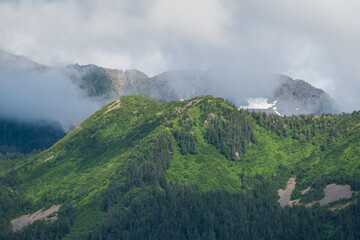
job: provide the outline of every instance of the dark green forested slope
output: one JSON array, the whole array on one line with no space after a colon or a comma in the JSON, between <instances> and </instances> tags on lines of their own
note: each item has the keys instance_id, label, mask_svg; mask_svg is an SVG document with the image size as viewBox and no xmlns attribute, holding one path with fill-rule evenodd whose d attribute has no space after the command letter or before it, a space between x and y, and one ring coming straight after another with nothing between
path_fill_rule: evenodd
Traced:
<instances>
[{"instance_id":1,"label":"dark green forested slope","mask_svg":"<svg viewBox=\"0 0 360 240\"><path fill-rule=\"evenodd\" d=\"M0 238L5 239L166 239L360 239L359 201L357 195L325 206L317 204L310 208L303 206L324 197L323 189L328 183L349 184L354 192L360 190L360 143L360 112L338 115L306 115L294 117L281 117L238 110L222 99L210 97L200 97L183 102L173 102L162 104L141 96L128 96L107 105L46 151L21 157L21 161L14 156L8 156L14 164L2 165L0 180ZM38 221L14 233L11 232L11 220L59 204L58 218L55 222ZM300 198L300 205L282 208L278 202L277 189L284 189L290 177L296 177L296 187L292 195L292 200ZM309 187L313 190L305 194L300 193ZM329 210L335 207L339 210Z\"/></svg>"},{"instance_id":2,"label":"dark green forested slope","mask_svg":"<svg viewBox=\"0 0 360 240\"><path fill-rule=\"evenodd\" d=\"M22 153L29 153L35 150L43 150L48 148L61 138L65 136L65 132L60 124L61 123L42 120L34 121L23 121L14 119L0 118L0 154L13 153L17 152Z\"/></svg>"}]
</instances>

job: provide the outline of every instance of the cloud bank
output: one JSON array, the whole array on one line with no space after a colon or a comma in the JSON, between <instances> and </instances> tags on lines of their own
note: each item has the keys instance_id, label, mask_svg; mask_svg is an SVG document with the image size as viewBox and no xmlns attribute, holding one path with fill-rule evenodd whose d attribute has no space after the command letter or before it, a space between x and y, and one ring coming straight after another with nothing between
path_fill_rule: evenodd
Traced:
<instances>
[{"instance_id":1,"label":"cloud bank","mask_svg":"<svg viewBox=\"0 0 360 240\"><path fill-rule=\"evenodd\" d=\"M81 64L93 63L101 66L120 69L136 68L150 75L154 75L166 70L190 68L208 69L214 66L226 66L227 83L238 87L248 84L254 74L285 73L294 78L301 78L316 86L324 89L349 111L360 108L360 67L360 17L358 13L360 2L353 0L250 0L137 0L133 1L117 0L86 0L82 1L38 0L20 0L16 1L0 1L0 48L13 53L27 56L41 63L52 65L62 65L77 62ZM254 83L266 85L266 78Z\"/></svg>"},{"instance_id":2,"label":"cloud bank","mask_svg":"<svg viewBox=\"0 0 360 240\"><path fill-rule=\"evenodd\" d=\"M9 68L5 71L1 71L0 78L0 117L9 119L33 121L42 120L46 120L59 122L65 127L72 125L77 125L82 121L101 107L99 103L93 102L89 99L84 97L80 89L71 82L62 69L57 68L42 70L32 70L22 65L15 68Z\"/></svg>"}]
</instances>

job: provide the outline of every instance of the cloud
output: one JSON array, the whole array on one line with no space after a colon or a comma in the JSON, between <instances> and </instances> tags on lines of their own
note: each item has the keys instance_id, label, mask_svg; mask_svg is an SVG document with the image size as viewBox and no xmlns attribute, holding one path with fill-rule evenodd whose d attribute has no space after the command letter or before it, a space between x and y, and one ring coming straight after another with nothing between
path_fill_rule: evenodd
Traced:
<instances>
[{"instance_id":1,"label":"cloud","mask_svg":"<svg viewBox=\"0 0 360 240\"><path fill-rule=\"evenodd\" d=\"M2 71L0 77L0 116L5 118L27 120L33 121L38 120L48 120L61 122L64 126L71 125L76 125L100 108L99 104L83 97L79 88L74 85L61 69L56 68L43 70L32 70L23 66Z\"/></svg>"},{"instance_id":2,"label":"cloud","mask_svg":"<svg viewBox=\"0 0 360 240\"><path fill-rule=\"evenodd\" d=\"M193 68L206 69L216 65L228 66L228 83L239 88L255 73L285 73L294 78L301 78L327 91L349 111L360 108L360 95L353 89L359 89L360 72L358 68L360 61L360 16L358 12L360 2L353 0L302 0L223 0L136 0L132 1L118 0L51 1L41 0L19 0L17 1L0 1L0 47L13 53L27 56L39 62L50 65L62 65L77 62L81 64L93 63L102 66L121 69L136 68L150 75L154 75L170 69Z\"/></svg>"}]
</instances>

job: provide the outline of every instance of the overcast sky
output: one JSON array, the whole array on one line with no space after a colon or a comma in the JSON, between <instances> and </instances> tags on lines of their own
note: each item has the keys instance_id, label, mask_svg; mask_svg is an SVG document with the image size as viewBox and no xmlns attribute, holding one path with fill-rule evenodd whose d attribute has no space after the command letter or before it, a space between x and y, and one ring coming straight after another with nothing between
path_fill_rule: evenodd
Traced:
<instances>
[{"instance_id":1,"label":"overcast sky","mask_svg":"<svg viewBox=\"0 0 360 240\"><path fill-rule=\"evenodd\" d=\"M151 76L167 70L175 69L194 68L206 69L215 65L228 65L246 72L243 76L258 71L272 73L284 73L294 78L301 78L327 91L349 111L360 108L360 1L356 0L197 0L85 0L81 1L34 0L0 1L0 48L12 53L26 56L40 63L55 66L74 63L85 64L92 63L105 67L121 69L136 68Z\"/></svg>"}]
</instances>

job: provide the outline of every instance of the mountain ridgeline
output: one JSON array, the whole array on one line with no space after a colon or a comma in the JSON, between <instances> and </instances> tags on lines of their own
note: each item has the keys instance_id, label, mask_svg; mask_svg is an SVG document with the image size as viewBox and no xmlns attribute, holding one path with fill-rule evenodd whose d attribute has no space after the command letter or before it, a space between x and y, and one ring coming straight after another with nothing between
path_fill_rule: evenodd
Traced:
<instances>
[{"instance_id":1,"label":"mountain ridgeline","mask_svg":"<svg viewBox=\"0 0 360 240\"><path fill-rule=\"evenodd\" d=\"M246 92L242 92L240 88L238 92L229 91L232 88L231 81L226 81L226 86L222 85L225 80L213 73L217 69L213 69L206 71L194 70L169 71L150 78L140 71L134 70L127 70L125 71L102 68L95 65L87 65L81 66L76 64L67 66L70 76L77 85L86 92L87 96L107 102L122 96L138 94L162 102L185 100L198 96L211 95L222 97L236 103L246 103L246 97L263 97L269 99L268 101L275 102L272 107L257 110L275 114L277 112L282 115L286 115L336 113L340 113L340 106L325 92L312 86L308 83L302 80L294 80L289 77L284 75L275 76L263 76L264 80L271 82L272 86L265 92L258 91Z\"/></svg>"},{"instance_id":2,"label":"mountain ridgeline","mask_svg":"<svg viewBox=\"0 0 360 240\"><path fill-rule=\"evenodd\" d=\"M108 104L47 150L26 156L14 165L3 167L0 173L0 239L359 239L360 189L360 112L345 114L302 115L285 117L240 109L222 99L209 96L193 98L187 101L176 101L161 103L142 96L126 96ZM285 195L286 201L280 205L280 201Z\"/></svg>"},{"instance_id":3,"label":"mountain ridgeline","mask_svg":"<svg viewBox=\"0 0 360 240\"><path fill-rule=\"evenodd\" d=\"M43 149L55 143L58 138L58 124L47 124L46 130L43 123L41 131L35 127L44 121L61 122L64 129L71 128L86 116L88 116L94 112L97 106L103 106L122 96L138 94L163 103L172 101L187 100L198 96L211 95L224 98L234 102L237 106L246 105L248 97L261 97L265 99L265 108L256 106L256 111L264 112L282 115L305 114L339 113L341 109L328 94L301 80L294 80L285 76L278 77L266 76L261 76L261 81L256 84L250 79L236 75L231 77L220 67L210 69L206 71L198 70L192 70L170 71L151 77L137 70L120 70L103 68L95 65L87 65L81 66L77 64L60 67L48 67L21 56L14 55L0 50L0 79L2 86L4 100L0 119L9 126L28 126L24 128L17 127L16 135L10 136L11 131L7 131L4 135L0 135L3 140L0 144L0 152L5 153L16 151L27 153L33 150ZM27 100L19 95L19 99L8 100L7 94L14 96L20 93L13 85L16 79L19 85L31 98L36 100L38 96L31 97L31 93L44 88L43 92L51 94L54 90L53 86L61 85L64 91L56 90L58 102L63 102L61 108L66 114L47 115L46 107L40 111L32 111L28 113L31 119L38 119L39 124L35 124L35 121L29 122L24 114L24 105L20 103ZM35 109L44 103L46 97L34 103ZM69 106L72 106L77 114L68 114ZM68 116L66 120L60 118L64 115ZM38 133L29 135L29 131ZM27 84L30 89L23 89ZM44 142L40 145L31 143ZM10 141L18 137L17 141ZM40 85L41 79L45 81ZM31 131L30 126L35 126ZM266 82L270 86L264 86ZM10 106L14 104L15 108Z\"/></svg>"}]
</instances>

